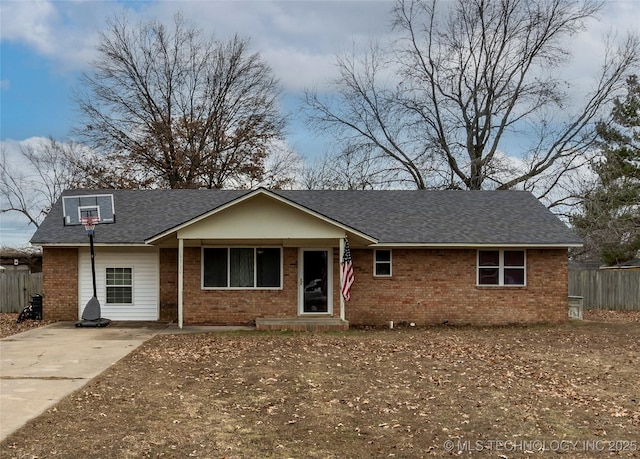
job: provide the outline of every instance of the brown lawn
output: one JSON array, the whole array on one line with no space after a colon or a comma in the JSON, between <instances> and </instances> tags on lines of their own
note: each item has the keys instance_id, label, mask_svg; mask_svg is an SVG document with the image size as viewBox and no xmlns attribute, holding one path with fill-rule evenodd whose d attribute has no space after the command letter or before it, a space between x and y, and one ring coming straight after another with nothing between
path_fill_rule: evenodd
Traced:
<instances>
[{"instance_id":1,"label":"brown lawn","mask_svg":"<svg viewBox=\"0 0 640 459\"><path fill-rule=\"evenodd\" d=\"M68 458L103 457L297 458L432 457L552 457L561 452L566 457L640 457L640 323L634 315L625 316L628 320L574 322L558 326L503 327L436 327L423 329L359 330L336 334L259 333L255 332L158 336L1 443L1 458L63 457Z\"/></svg>"},{"instance_id":2,"label":"brown lawn","mask_svg":"<svg viewBox=\"0 0 640 459\"><path fill-rule=\"evenodd\" d=\"M27 320L17 323L18 313L0 313L0 339L35 328L55 323L55 321L45 320Z\"/></svg>"}]
</instances>

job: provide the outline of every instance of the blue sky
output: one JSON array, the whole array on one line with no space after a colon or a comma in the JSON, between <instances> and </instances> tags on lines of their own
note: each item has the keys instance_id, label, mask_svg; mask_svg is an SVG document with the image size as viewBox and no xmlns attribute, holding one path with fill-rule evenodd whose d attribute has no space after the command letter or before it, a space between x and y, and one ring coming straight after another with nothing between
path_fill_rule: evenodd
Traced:
<instances>
[{"instance_id":1,"label":"blue sky","mask_svg":"<svg viewBox=\"0 0 640 459\"><path fill-rule=\"evenodd\" d=\"M168 1L2 0L0 4L1 47L0 52L0 140L8 151L15 146L34 138L51 136L59 140L69 139L75 116L71 95L81 72L89 70L99 31L114 14L129 10L134 21L152 19L168 21L177 10L194 21L206 32L224 40L235 33L251 39L253 46L272 67L283 88L283 104L285 109L293 113L289 127L289 143L302 157L313 158L323 154L330 143L311 134L297 113L303 88L317 85L321 90L336 73L335 56L346 51L351 52L355 43L364 47L371 38L383 39L390 33L388 12L393 3L387 0L367 1L242 1L180 0ZM617 0L608 3L600 19L589 24L589 30L574 41L574 61L569 70L575 83L580 85L586 76L596 73L599 60L592 57L602 52L602 36L610 30L623 32L640 24L640 0ZM29 239L33 231L19 216L3 214L0 221L0 245L22 245Z\"/></svg>"},{"instance_id":2,"label":"blue sky","mask_svg":"<svg viewBox=\"0 0 640 459\"><path fill-rule=\"evenodd\" d=\"M351 46L354 41L364 44L382 30L388 29L388 11L393 3L389 1L297 1L119 1L30 1L2 0L1 80L2 86L0 140L21 140L37 136L52 136L57 139L69 138L76 119L71 95L81 73L88 70L97 39L97 32L115 14L127 9L135 21L152 19L169 20L175 12L181 11L207 32L223 40L235 33L251 39L252 45L272 67L284 90L283 103L286 110L295 113L299 107L302 88L324 84L335 72L335 56ZM299 117L293 116L290 128L290 142L307 157L323 153L316 147L317 139L311 138Z\"/></svg>"}]
</instances>

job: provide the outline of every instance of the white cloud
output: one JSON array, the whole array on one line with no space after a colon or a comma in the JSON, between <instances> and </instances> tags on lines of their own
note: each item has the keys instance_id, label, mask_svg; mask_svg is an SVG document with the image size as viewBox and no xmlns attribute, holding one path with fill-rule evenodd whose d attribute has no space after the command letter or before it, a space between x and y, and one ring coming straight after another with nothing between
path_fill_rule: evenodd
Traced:
<instances>
[{"instance_id":1,"label":"white cloud","mask_svg":"<svg viewBox=\"0 0 640 459\"><path fill-rule=\"evenodd\" d=\"M48 141L49 139L45 137L36 136L21 140L7 139L3 141L0 141L0 149L9 161L16 161L20 156L20 152L21 148L37 148Z\"/></svg>"},{"instance_id":2,"label":"white cloud","mask_svg":"<svg viewBox=\"0 0 640 459\"><path fill-rule=\"evenodd\" d=\"M169 22L174 14L179 10L198 25L207 34L213 34L217 39L226 40L235 34L251 40L253 50L257 51L272 68L285 89L295 91L317 84L322 85L336 73L336 55L340 54L354 42L362 44L388 31L389 12L393 1L261 1L159 2L154 4L144 12L145 18L152 16L164 22Z\"/></svg>"},{"instance_id":3,"label":"white cloud","mask_svg":"<svg viewBox=\"0 0 640 459\"><path fill-rule=\"evenodd\" d=\"M105 16L118 3L104 2L87 2L69 1L59 2L51 0L37 0L35 1L3 1L0 5L2 19L0 37L3 42L19 43L33 50L40 56L49 60L55 72L67 72L85 68L94 54L98 31L102 27Z\"/></svg>"},{"instance_id":4,"label":"white cloud","mask_svg":"<svg viewBox=\"0 0 640 459\"><path fill-rule=\"evenodd\" d=\"M251 39L252 47L264 57L286 88L298 89L327 80L335 70L335 56L354 42L363 43L377 35L387 32L391 1L352 1L346 2L324 1L162 1L139 4L135 3L103 1L69 1L40 0L36 1L2 1L2 40L22 43L50 60L57 71L86 70L94 57L99 31L105 27L107 21L126 9L133 23L155 19L167 24L178 11L199 25L205 33L224 40L235 34Z\"/></svg>"},{"instance_id":5,"label":"white cloud","mask_svg":"<svg viewBox=\"0 0 640 459\"><path fill-rule=\"evenodd\" d=\"M275 49L266 50L262 55L263 59L273 68L276 75L283 87L295 92L298 92L317 83L318 85L322 86L331 78L337 76L337 68L335 64L335 56L328 54L324 55L307 53L299 49L291 48L285 48Z\"/></svg>"},{"instance_id":6,"label":"white cloud","mask_svg":"<svg viewBox=\"0 0 640 459\"><path fill-rule=\"evenodd\" d=\"M584 96L592 91L596 86L598 76L604 62L607 49L607 39L611 38L611 43L614 47L622 42L629 33L638 33L638 18L640 18L640 3L636 0L619 0L606 2L602 10L596 18L588 19L585 23L586 30L572 37L569 47L572 52L571 60L564 69L560 69L560 73L554 76L566 79L572 86L571 92L574 96L571 102L576 106L581 106L584 102Z\"/></svg>"},{"instance_id":7,"label":"white cloud","mask_svg":"<svg viewBox=\"0 0 640 459\"><path fill-rule=\"evenodd\" d=\"M17 213L13 214L3 213L5 214L0 214L0 247L24 247L29 245L29 241L35 231L35 227L26 223L24 219L20 217Z\"/></svg>"},{"instance_id":8,"label":"white cloud","mask_svg":"<svg viewBox=\"0 0 640 459\"><path fill-rule=\"evenodd\" d=\"M282 82L295 88L320 82L333 75L335 57L354 42L362 45L374 37L381 37L390 33L390 11L393 1L177 1L135 3L104 1L70 1L34 0L30 1L3 1L0 6L2 14L2 40L23 43L54 62L59 69L85 69L94 55L98 31L104 27L107 20L127 8L133 21L155 19L166 22L178 11L182 11L186 17L194 20L205 31L225 40L234 33L251 38L254 48L267 58ZM600 18L587 21L588 30L572 38L574 57L570 70L574 82L580 83L594 75L594 67L603 53L602 36L612 29L621 32L637 29L637 19L640 12L640 2L633 0L607 2Z\"/></svg>"},{"instance_id":9,"label":"white cloud","mask_svg":"<svg viewBox=\"0 0 640 459\"><path fill-rule=\"evenodd\" d=\"M56 8L51 1L41 1L14 1L2 2L1 10L3 19L1 36L2 40L21 41L33 47L41 53L47 55L52 53L55 42L53 38L52 26L59 18Z\"/></svg>"}]
</instances>

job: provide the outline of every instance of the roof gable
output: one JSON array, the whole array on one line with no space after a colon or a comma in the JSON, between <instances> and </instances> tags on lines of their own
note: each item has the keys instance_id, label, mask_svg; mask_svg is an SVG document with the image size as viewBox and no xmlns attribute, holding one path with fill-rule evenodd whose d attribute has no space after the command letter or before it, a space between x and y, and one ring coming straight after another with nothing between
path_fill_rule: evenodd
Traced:
<instances>
[{"instance_id":1,"label":"roof gable","mask_svg":"<svg viewBox=\"0 0 640 459\"><path fill-rule=\"evenodd\" d=\"M151 238L146 241L152 243L177 233L177 238L206 240L215 234L217 239L246 239L250 240L267 239L330 239L342 237L348 231L368 244L377 242L375 239L345 226L268 190L261 188L237 198L191 220Z\"/></svg>"}]
</instances>

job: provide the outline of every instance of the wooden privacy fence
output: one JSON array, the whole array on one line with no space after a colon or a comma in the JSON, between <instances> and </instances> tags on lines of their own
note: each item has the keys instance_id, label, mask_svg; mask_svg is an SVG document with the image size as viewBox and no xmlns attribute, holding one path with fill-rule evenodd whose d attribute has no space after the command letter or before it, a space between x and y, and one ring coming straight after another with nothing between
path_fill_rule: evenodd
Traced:
<instances>
[{"instance_id":1,"label":"wooden privacy fence","mask_svg":"<svg viewBox=\"0 0 640 459\"><path fill-rule=\"evenodd\" d=\"M38 294L42 294L42 273L0 273L0 312L7 313L17 313L27 306L32 296Z\"/></svg>"},{"instance_id":2,"label":"wooden privacy fence","mask_svg":"<svg viewBox=\"0 0 640 459\"><path fill-rule=\"evenodd\" d=\"M629 310L640 311L640 270L569 270L569 295L582 296L584 309Z\"/></svg>"}]
</instances>

